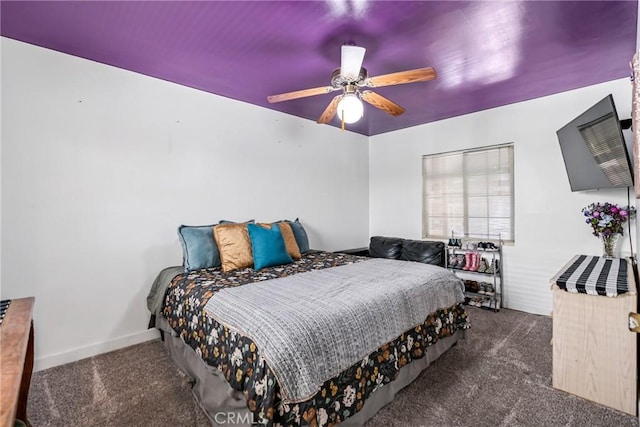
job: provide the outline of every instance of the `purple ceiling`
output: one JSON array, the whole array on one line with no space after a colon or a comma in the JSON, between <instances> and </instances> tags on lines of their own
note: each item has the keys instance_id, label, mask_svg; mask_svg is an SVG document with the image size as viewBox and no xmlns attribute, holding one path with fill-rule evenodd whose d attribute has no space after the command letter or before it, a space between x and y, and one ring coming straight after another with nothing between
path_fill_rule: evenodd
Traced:
<instances>
[{"instance_id":1,"label":"purple ceiling","mask_svg":"<svg viewBox=\"0 0 640 427\"><path fill-rule=\"evenodd\" d=\"M347 129L366 135L373 135L628 76L630 60L635 50L637 1L523 1L501 2L328 0L324 1L125 2L107 1L59 2L1 1L1 35L111 65L312 120L319 117L335 93L268 105L267 95L329 85L332 71L340 65L340 45L350 42L367 48L364 64L371 76L427 66L437 69L437 80L375 89L380 94L406 108L406 113L395 118L365 103L365 118ZM331 125L339 126L337 117Z\"/></svg>"}]
</instances>

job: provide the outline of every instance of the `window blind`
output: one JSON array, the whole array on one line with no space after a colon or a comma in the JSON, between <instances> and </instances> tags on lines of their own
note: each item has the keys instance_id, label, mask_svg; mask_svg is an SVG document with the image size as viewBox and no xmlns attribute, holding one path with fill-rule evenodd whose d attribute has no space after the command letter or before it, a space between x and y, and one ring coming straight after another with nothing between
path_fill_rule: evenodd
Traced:
<instances>
[{"instance_id":1,"label":"window blind","mask_svg":"<svg viewBox=\"0 0 640 427\"><path fill-rule=\"evenodd\" d=\"M471 150L430 155L423 156L423 238L449 238L452 232L457 236L467 236L473 238L495 239L499 236L502 240L512 242L514 238L513 211L514 200L513 195L513 144L504 145Z\"/></svg>"}]
</instances>

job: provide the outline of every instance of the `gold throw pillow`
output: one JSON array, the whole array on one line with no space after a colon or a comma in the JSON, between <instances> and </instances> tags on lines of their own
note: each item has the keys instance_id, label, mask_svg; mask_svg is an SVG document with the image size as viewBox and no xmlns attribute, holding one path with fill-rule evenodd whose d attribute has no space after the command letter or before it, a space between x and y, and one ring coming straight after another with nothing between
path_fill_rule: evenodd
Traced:
<instances>
[{"instance_id":1,"label":"gold throw pillow","mask_svg":"<svg viewBox=\"0 0 640 427\"><path fill-rule=\"evenodd\" d=\"M253 266L253 260L251 242L248 233L246 223L236 223L232 224L224 224L213 227L216 241L220 254L222 270L228 272L237 269L245 268Z\"/></svg>"},{"instance_id":2,"label":"gold throw pillow","mask_svg":"<svg viewBox=\"0 0 640 427\"><path fill-rule=\"evenodd\" d=\"M292 259L297 260L301 259L301 254L297 243L291 227L288 223L283 222L279 222L275 224L279 226L284 239L286 248L288 253Z\"/></svg>"}]
</instances>

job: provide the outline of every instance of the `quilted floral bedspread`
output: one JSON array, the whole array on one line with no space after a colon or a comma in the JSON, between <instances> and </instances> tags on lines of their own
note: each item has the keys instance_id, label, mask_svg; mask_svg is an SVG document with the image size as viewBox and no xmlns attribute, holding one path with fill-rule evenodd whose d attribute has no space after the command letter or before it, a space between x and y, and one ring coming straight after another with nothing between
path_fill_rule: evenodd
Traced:
<instances>
[{"instance_id":1,"label":"quilted floral bedspread","mask_svg":"<svg viewBox=\"0 0 640 427\"><path fill-rule=\"evenodd\" d=\"M206 269L180 274L174 278L167 292L163 313L170 325L196 352L206 363L219 369L233 388L243 392L257 424L270 426L299 425L325 426L340 422L359 411L368 397L379 388L395 379L400 368L414 360L424 357L427 347L441 338L452 335L456 330L469 328L468 318L461 304L432 313L424 322L381 347L337 376L325 382L319 392L306 401L294 404L282 403L279 387L274 375L261 356L259 350L251 339L228 329L205 314L204 307L214 294L223 288L283 277L302 272L349 264L367 259L350 255L324 252L309 252L300 260L288 265L266 268L259 271L250 268L224 273L218 268Z\"/></svg>"}]
</instances>

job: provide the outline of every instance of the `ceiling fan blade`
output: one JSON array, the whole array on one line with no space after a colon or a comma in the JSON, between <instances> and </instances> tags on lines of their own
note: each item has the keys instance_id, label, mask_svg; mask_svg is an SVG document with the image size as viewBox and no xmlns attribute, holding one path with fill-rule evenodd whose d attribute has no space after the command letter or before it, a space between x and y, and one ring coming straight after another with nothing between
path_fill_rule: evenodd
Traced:
<instances>
[{"instance_id":1,"label":"ceiling fan blade","mask_svg":"<svg viewBox=\"0 0 640 427\"><path fill-rule=\"evenodd\" d=\"M328 123L332 120L336 113L339 100L342 98L342 95L336 95L332 100L326 108L320 117L317 121L318 124L324 124Z\"/></svg>"},{"instance_id":2,"label":"ceiling fan blade","mask_svg":"<svg viewBox=\"0 0 640 427\"><path fill-rule=\"evenodd\" d=\"M366 49L362 47L356 46L343 45L341 49L341 65L340 72L341 76L348 80L354 80L358 78L363 61Z\"/></svg>"},{"instance_id":3,"label":"ceiling fan blade","mask_svg":"<svg viewBox=\"0 0 640 427\"><path fill-rule=\"evenodd\" d=\"M325 86L314 88L301 90L280 94L268 96L267 99L269 103L275 103L290 100L311 96L324 94L329 93L337 89L331 86Z\"/></svg>"},{"instance_id":4,"label":"ceiling fan blade","mask_svg":"<svg viewBox=\"0 0 640 427\"><path fill-rule=\"evenodd\" d=\"M386 98L370 90L366 90L361 93L361 98L366 102L394 116L397 116L405 112L404 108Z\"/></svg>"},{"instance_id":5,"label":"ceiling fan blade","mask_svg":"<svg viewBox=\"0 0 640 427\"><path fill-rule=\"evenodd\" d=\"M371 87L378 87L402 84L432 80L436 78L436 73L434 69L430 67L426 67L424 68L416 69L393 73L367 78L364 85Z\"/></svg>"}]
</instances>

